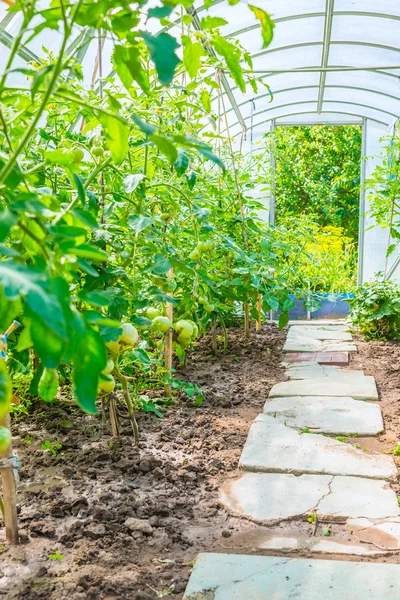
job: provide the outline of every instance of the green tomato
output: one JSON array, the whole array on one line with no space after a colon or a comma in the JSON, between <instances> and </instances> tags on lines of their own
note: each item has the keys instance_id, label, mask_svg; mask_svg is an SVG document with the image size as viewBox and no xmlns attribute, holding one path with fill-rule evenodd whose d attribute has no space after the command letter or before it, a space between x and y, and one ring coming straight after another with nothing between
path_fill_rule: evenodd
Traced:
<instances>
[{"instance_id":1,"label":"green tomato","mask_svg":"<svg viewBox=\"0 0 400 600\"><path fill-rule=\"evenodd\" d=\"M190 260L195 261L195 262L199 261L201 257L201 253L199 249L196 247L189 255Z\"/></svg>"},{"instance_id":2,"label":"green tomato","mask_svg":"<svg viewBox=\"0 0 400 600\"><path fill-rule=\"evenodd\" d=\"M179 337L178 335L177 341L181 346L185 348L189 347L192 341L191 338L182 338L181 334Z\"/></svg>"},{"instance_id":3,"label":"green tomato","mask_svg":"<svg viewBox=\"0 0 400 600\"><path fill-rule=\"evenodd\" d=\"M166 281L162 287L162 290L166 293L171 293L176 289L177 285L175 282L170 281Z\"/></svg>"},{"instance_id":4,"label":"green tomato","mask_svg":"<svg viewBox=\"0 0 400 600\"><path fill-rule=\"evenodd\" d=\"M121 347L119 341L110 341L106 343L106 345L111 352L115 354L119 354Z\"/></svg>"},{"instance_id":5,"label":"green tomato","mask_svg":"<svg viewBox=\"0 0 400 600\"><path fill-rule=\"evenodd\" d=\"M208 313L210 313L214 311L215 307L213 304L210 304L208 303L204 305L204 310Z\"/></svg>"},{"instance_id":6,"label":"green tomato","mask_svg":"<svg viewBox=\"0 0 400 600\"><path fill-rule=\"evenodd\" d=\"M145 312L147 318L153 321L155 318L162 315L162 312L158 309L154 307L148 307Z\"/></svg>"},{"instance_id":7,"label":"green tomato","mask_svg":"<svg viewBox=\"0 0 400 600\"><path fill-rule=\"evenodd\" d=\"M202 252L207 252L213 249L214 245L214 244L213 240L209 239L211 240L206 240L199 243L198 246L199 250Z\"/></svg>"},{"instance_id":8,"label":"green tomato","mask_svg":"<svg viewBox=\"0 0 400 600\"><path fill-rule=\"evenodd\" d=\"M178 338L185 339L189 339L192 337L193 333L193 328L191 324L188 320L181 320L173 324L173 328L177 335L177 340Z\"/></svg>"},{"instance_id":9,"label":"green tomato","mask_svg":"<svg viewBox=\"0 0 400 600\"><path fill-rule=\"evenodd\" d=\"M188 320L188 321L192 326L193 330L193 334L192 334L191 338L192 342L194 340L198 337L199 331L197 324L193 321L192 320Z\"/></svg>"},{"instance_id":10,"label":"green tomato","mask_svg":"<svg viewBox=\"0 0 400 600\"><path fill-rule=\"evenodd\" d=\"M165 333L168 332L171 326L171 322L169 318L164 316L157 316L153 321L152 325L150 327L150 331L155 332Z\"/></svg>"},{"instance_id":11,"label":"green tomato","mask_svg":"<svg viewBox=\"0 0 400 600\"><path fill-rule=\"evenodd\" d=\"M1 426L0 427L0 451L1 453L6 451L9 446L11 442L11 432L7 427Z\"/></svg>"},{"instance_id":12,"label":"green tomato","mask_svg":"<svg viewBox=\"0 0 400 600\"><path fill-rule=\"evenodd\" d=\"M199 304L204 305L208 303L208 301L207 297L202 296L201 295L198 299Z\"/></svg>"},{"instance_id":13,"label":"green tomato","mask_svg":"<svg viewBox=\"0 0 400 600\"><path fill-rule=\"evenodd\" d=\"M99 147L103 147L105 143L105 139L101 136L99 135L95 137L94 137L92 141L92 145L95 146Z\"/></svg>"},{"instance_id":14,"label":"green tomato","mask_svg":"<svg viewBox=\"0 0 400 600\"><path fill-rule=\"evenodd\" d=\"M166 223L169 223L172 219L172 214L167 212L160 214L160 219Z\"/></svg>"},{"instance_id":15,"label":"green tomato","mask_svg":"<svg viewBox=\"0 0 400 600\"><path fill-rule=\"evenodd\" d=\"M119 343L123 346L132 346L136 344L138 340L139 336L137 329L130 323L123 323L121 326L123 331L118 340Z\"/></svg>"},{"instance_id":16,"label":"green tomato","mask_svg":"<svg viewBox=\"0 0 400 600\"><path fill-rule=\"evenodd\" d=\"M114 362L112 359L108 359L106 365L105 369L103 369L102 374L107 374L105 375L111 374L114 368Z\"/></svg>"},{"instance_id":17,"label":"green tomato","mask_svg":"<svg viewBox=\"0 0 400 600\"><path fill-rule=\"evenodd\" d=\"M99 157L99 158L104 156L104 150L102 147L98 146L93 146L92 149L92 153L95 157Z\"/></svg>"},{"instance_id":18,"label":"green tomato","mask_svg":"<svg viewBox=\"0 0 400 600\"><path fill-rule=\"evenodd\" d=\"M115 387L115 381L113 376L109 374L107 375L102 375L99 380L98 387L98 395L103 396L110 394L114 389Z\"/></svg>"},{"instance_id":19,"label":"green tomato","mask_svg":"<svg viewBox=\"0 0 400 600\"><path fill-rule=\"evenodd\" d=\"M73 153L75 158L74 159L74 163L78 164L83 161L84 155L84 151L80 148L74 148Z\"/></svg>"}]
</instances>

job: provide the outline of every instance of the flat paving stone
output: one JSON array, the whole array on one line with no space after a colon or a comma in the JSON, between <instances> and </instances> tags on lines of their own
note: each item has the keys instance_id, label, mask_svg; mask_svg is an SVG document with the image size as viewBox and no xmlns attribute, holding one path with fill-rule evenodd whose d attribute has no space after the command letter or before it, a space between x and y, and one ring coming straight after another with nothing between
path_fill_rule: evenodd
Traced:
<instances>
[{"instance_id":1,"label":"flat paving stone","mask_svg":"<svg viewBox=\"0 0 400 600\"><path fill-rule=\"evenodd\" d=\"M312 514L316 514L319 520L330 522L342 522L349 518L392 518L398 516L400 511L396 495L385 481L351 477L319 475L302 475L297 477L291 474L261 473L245 473L237 479L225 482L220 491L220 501L232 515L248 519L257 523L272 525L282 521L307 517Z\"/></svg>"},{"instance_id":2,"label":"flat paving stone","mask_svg":"<svg viewBox=\"0 0 400 600\"><path fill-rule=\"evenodd\" d=\"M315 433L322 433L336 435L355 434L359 436L374 436L382 432L384 428L381 410L379 405L358 400L348 397L323 397L319 396L303 397L288 397L278 398L265 402L264 413L275 418L287 426L302 429L306 428Z\"/></svg>"},{"instance_id":3,"label":"flat paving stone","mask_svg":"<svg viewBox=\"0 0 400 600\"><path fill-rule=\"evenodd\" d=\"M355 536L357 540L371 544L383 550L400 550L400 518L395 518L383 520L373 520L365 518L349 519L347 522L347 528L351 534Z\"/></svg>"},{"instance_id":4,"label":"flat paving stone","mask_svg":"<svg viewBox=\"0 0 400 600\"><path fill-rule=\"evenodd\" d=\"M338 320L323 320L319 319L303 320L290 320L289 323L290 326L300 326L326 328L342 328L343 331L349 331L349 324L344 319Z\"/></svg>"},{"instance_id":5,"label":"flat paving stone","mask_svg":"<svg viewBox=\"0 0 400 600\"><path fill-rule=\"evenodd\" d=\"M357 476L378 479L389 479L397 477L397 469L392 456L380 454L368 454L350 445L319 434L302 433L295 429L286 426L274 418L264 414L260 414L253 423L240 458L239 467L247 471L303 474L301 473Z\"/></svg>"},{"instance_id":6,"label":"flat paving stone","mask_svg":"<svg viewBox=\"0 0 400 600\"><path fill-rule=\"evenodd\" d=\"M400 565L390 564L377 564L362 562L331 561L315 559L218 554L211 553L198 555L183 600L352 600L400 600L399 582L400 572Z\"/></svg>"},{"instance_id":7,"label":"flat paving stone","mask_svg":"<svg viewBox=\"0 0 400 600\"><path fill-rule=\"evenodd\" d=\"M392 553L390 552L372 547L368 545L361 545L356 543L340 541L334 539L310 537L294 537L278 535L272 535L265 534L259 541L256 546L256 550L271 550L283 552L309 552L321 554L351 555L358 556L367 556L371 557L384 556Z\"/></svg>"},{"instance_id":8,"label":"flat paving stone","mask_svg":"<svg viewBox=\"0 0 400 600\"><path fill-rule=\"evenodd\" d=\"M355 344L349 341L333 340L323 340L307 338L299 336L295 338L287 338L283 350L286 352L356 352L357 348Z\"/></svg>"},{"instance_id":9,"label":"flat paving stone","mask_svg":"<svg viewBox=\"0 0 400 600\"><path fill-rule=\"evenodd\" d=\"M342 380L351 381L355 378L363 379L366 376L362 370L357 370L343 369L337 366L329 365L322 365L316 362L300 362L288 363L284 361L280 364L285 368L286 375L291 379L312 379L329 377L338 380Z\"/></svg>"},{"instance_id":10,"label":"flat paving stone","mask_svg":"<svg viewBox=\"0 0 400 600\"><path fill-rule=\"evenodd\" d=\"M279 383L274 385L269 394L269 398L296 396L326 396L351 397L355 399L377 401L379 398L374 378L370 376L365 376L362 378L357 376L352 380L343 380L334 377L294 380Z\"/></svg>"},{"instance_id":11,"label":"flat paving stone","mask_svg":"<svg viewBox=\"0 0 400 600\"><path fill-rule=\"evenodd\" d=\"M288 332L287 339L291 339L298 338L302 339L319 340L352 341L352 334L345 329L335 327L311 326L291 326Z\"/></svg>"},{"instance_id":12,"label":"flat paving stone","mask_svg":"<svg viewBox=\"0 0 400 600\"><path fill-rule=\"evenodd\" d=\"M290 352L285 354L284 359L286 363L303 362L316 362L323 365L330 365L345 366L349 364L349 352Z\"/></svg>"}]
</instances>

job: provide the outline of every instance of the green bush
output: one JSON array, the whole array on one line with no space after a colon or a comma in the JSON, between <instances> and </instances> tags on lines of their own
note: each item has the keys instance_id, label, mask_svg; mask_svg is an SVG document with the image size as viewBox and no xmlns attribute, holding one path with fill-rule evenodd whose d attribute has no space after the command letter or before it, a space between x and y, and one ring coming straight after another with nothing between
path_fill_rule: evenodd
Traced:
<instances>
[{"instance_id":1,"label":"green bush","mask_svg":"<svg viewBox=\"0 0 400 600\"><path fill-rule=\"evenodd\" d=\"M366 283L359 287L353 300L351 300L351 307L350 318L353 325L357 327L366 340L379 340L400 339L400 285L390 281L374 281L376 282Z\"/></svg>"}]
</instances>

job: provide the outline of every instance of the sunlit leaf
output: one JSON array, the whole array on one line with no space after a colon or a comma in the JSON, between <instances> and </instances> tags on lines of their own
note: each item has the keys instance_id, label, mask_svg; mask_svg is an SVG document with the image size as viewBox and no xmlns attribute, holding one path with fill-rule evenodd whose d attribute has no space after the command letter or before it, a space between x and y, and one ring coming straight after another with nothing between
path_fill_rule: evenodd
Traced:
<instances>
[{"instance_id":1,"label":"sunlit leaf","mask_svg":"<svg viewBox=\"0 0 400 600\"><path fill-rule=\"evenodd\" d=\"M249 9L255 14L256 18L260 21L261 25L263 43L262 47L264 48L268 47L271 42L273 38L273 30L275 25L271 18L271 15L267 14L264 10L255 6L249 4Z\"/></svg>"},{"instance_id":2,"label":"sunlit leaf","mask_svg":"<svg viewBox=\"0 0 400 600\"><path fill-rule=\"evenodd\" d=\"M142 31L141 34L148 49L151 57L155 65L161 83L168 85L173 79L176 67L180 61L175 52L179 46L175 38L164 32L154 36L147 32Z\"/></svg>"}]
</instances>

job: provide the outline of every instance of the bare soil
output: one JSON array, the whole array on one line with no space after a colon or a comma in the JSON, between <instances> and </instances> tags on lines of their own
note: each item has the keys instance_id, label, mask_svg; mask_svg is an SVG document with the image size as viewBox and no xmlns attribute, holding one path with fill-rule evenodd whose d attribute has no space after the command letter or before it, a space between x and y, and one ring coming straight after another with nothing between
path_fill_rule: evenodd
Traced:
<instances>
[{"instance_id":1,"label":"bare soil","mask_svg":"<svg viewBox=\"0 0 400 600\"><path fill-rule=\"evenodd\" d=\"M218 489L221 483L236 472L237 463L251 423L262 408L271 387L286 378L280 365L286 332L280 332L275 325L265 325L261 334L252 333L250 340L245 340L240 329L229 330L229 351L214 357L210 355L211 343L209 338L203 339L189 358L186 368L179 372L179 378L199 384L207 397L202 407L194 408L191 401L182 398L160 419L150 414L140 414L138 420L141 433L140 448L134 448L131 435L122 435L120 447L101 431L101 418L85 415L72 404L60 402L55 405L38 404L33 407L29 416L20 417L13 423L14 443L21 461L18 501L23 543L19 547L7 548L1 531L4 546L0 546L0 596L9 599L37 599L56 600L113 599L146 600L164 597L182 598L194 559L200 551L223 551L229 538L252 526L230 517L218 504ZM40 448L45 440L52 442L56 453Z\"/></svg>"}]
</instances>

